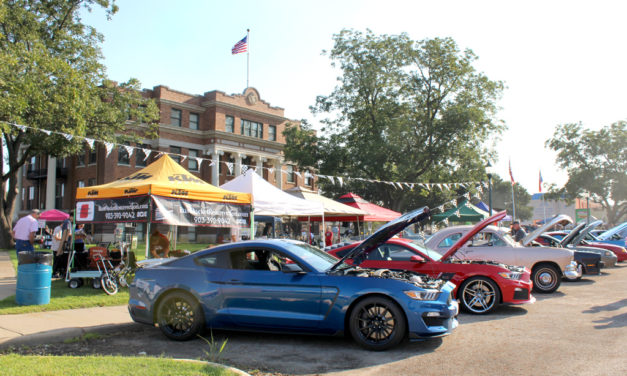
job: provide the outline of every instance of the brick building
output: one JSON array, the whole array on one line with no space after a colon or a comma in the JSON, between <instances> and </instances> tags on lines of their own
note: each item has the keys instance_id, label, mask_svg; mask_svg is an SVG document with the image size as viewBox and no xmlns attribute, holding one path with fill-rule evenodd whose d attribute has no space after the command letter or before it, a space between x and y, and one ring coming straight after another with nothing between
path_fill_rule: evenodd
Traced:
<instances>
[{"instance_id":1,"label":"brick building","mask_svg":"<svg viewBox=\"0 0 627 376\"><path fill-rule=\"evenodd\" d=\"M283 131L288 124L299 124L285 117L283 108L272 106L261 98L257 89L248 88L241 94L228 95L220 91L212 91L199 95L187 94L161 85L143 91L144 96L155 100L160 110L160 121L157 139L143 139L137 146L154 151L145 160L145 154L139 149L131 157L123 147L113 150L107 158L105 147L100 144L93 150L86 147L84 154L60 159L44 156L33 157L21 173L22 178L18 185L20 192L15 213L21 217L31 208L69 210L74 207L76 188L107 183L131 174L153 161L159 151L189 156L179 163L198 177L214 185L220 185L240 174L246 167L255 167L265 179L281 189L289 189L300 185L316 191L316 183L311 175L284 158L283 153L285 142ZM129 121L127 125L128 130L140 134L147 126ZM194 156L219 161L212 166L206 160L199 165Z\"/></svg>"}]
</instances>

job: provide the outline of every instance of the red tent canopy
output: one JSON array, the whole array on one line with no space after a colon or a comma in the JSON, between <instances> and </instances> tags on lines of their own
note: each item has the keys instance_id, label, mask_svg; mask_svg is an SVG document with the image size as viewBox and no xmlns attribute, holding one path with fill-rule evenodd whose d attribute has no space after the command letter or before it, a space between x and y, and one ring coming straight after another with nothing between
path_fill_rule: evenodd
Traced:
<instances>
[{"instance_id":1,"label":"red tent canopy","mask_svg":"<svg viewBox=\"0 0 627 376\"><path fill-rule=\"evenodd\" d=\"M362 210L368 213L363 219L364 222L386 222L395 219L401 215L401 213L387 209L369 202L354 193L349 193L340 197L337 201L349 206L351 206Z\"/></svg>"},{"instance_id":2,"label":"red tent canopy","mask_svg":"<svg viewBox=\"0 0 627 376\"><path fill-rule=\"evenodd\" d=\"M55 209L51 209L45 211L41 213L40 218L41 220L56 221L64 221L64 220L69 218L69 214L66 213Z\"/></svg>"}]
</instances>

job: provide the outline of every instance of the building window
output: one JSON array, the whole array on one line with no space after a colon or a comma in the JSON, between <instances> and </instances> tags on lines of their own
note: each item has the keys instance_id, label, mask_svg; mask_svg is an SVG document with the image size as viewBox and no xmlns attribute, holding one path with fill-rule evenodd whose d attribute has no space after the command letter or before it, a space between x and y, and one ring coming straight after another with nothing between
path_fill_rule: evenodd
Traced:
<instances>
[{"instance_id":1,"label":"building window","mask_svg":"<svg viewBox=\"0 0 627 376\"><path fill-rule=\"evenodd\" d=\"M294 183L295 181L294 166L290 165L287 165L287 182L290 183Z\"/></svg>"},{"instance_id":2,"label":"building window","mask_svg":"<svg viewBox=\"0 0 627 376\"><path fill-rule=\"evenodd\" d=\"M178 163L180 164L181 162L181 155L180 157L181 151L181 147L174 146L170 146L170 152L174 154L169 156Z\"/></svg>"},{"instance_id":3,"label":"building window","mask_svg":"<svg viewBox=\"0 0 627 376\"><path fill-rule=\"evenodd\" d=\"M126 166L130 165L130 157L128 152L124 146L120 145L119 147L118 145L118 165L126 165Z\"/></svg>"},{"instance_id":4,"label":"building window","mask_svg":"<svg viewBox=\"0 0 627 376\"><path fill-rule=\"evenodd\" d=\"M225 119L225 131L230 133L234 133L234 117L232 116L226 116Z\"/></svg>"},{"instance_id":5,"label":"building window","mask_svg":"<svg viewBox=\"0 0 627 376\"><path fill-rule=\"evenodd\" d=\"M263 124L260 123L242 119L241 124L241 134L246 136L250 136L259 138L263 138Z\"/></svg>"},{"instance_id":6,"label":"building window","mask_svg":"<svg viewBox=\"0 0 627 376\"><path fill-rule=\"evenodd\" d=\"M95 186L96 184L96 178L92 178L88 179L88 186Z\"/></svg>"},{"instance_id":7,"label":"building window","mask_svg":"<svg viewBox=\"0 0 627 376\"><path fill-rule=\"evenodd\" d=\"M171 111L170 115L171 121L171 125L174 126L181 127L181 123L182 111L177 109L172 108Z\"/></svg>"},{"instance_id":8,"label":"building window","mask_svg":"<svg viewBox=\"0 0 627 376\"><path fill-rule=\"evenodd\" d=\"M80 154L82 155L77 155L77 167L80 167L85 166L85 154Z\"/></svg>"},{"instance_id":9,"label":"building window","mask_svg":"<svg viewBox=\"0 0 627 376\"><path fill-rule=\"evenodd\" d=\"M34 171L36 167L36 158L34 155L32 158L31 156L29 167L28 165L28 170L30 171Z\"/></svg>"},{"instance_id":10,"label":"building window","mask_svg":"<svg viewBox=\"0 0 627 376\"><path fill-rule=\"evenodd\" d=\"M150 149L150 145L141 144L143 145L138 145L138 149L136 149L135 153L136 157L135 166L138 167L143 167L147 166L148 158L146 158L146 154L143 149Z\"/></svg>"},{"instance_id":11,"label":"building window","mask_svg":"<svg viewBox=\"0 0 627 376\"><path fill-rule=\"evenodd\" d=\"M86 187L85 186L85 182L83 180L79 180L77 183L77 187L80 188Z\"/></svg>"},{"instance_id":12,"label":"building window","mask_svg":"<svg viewBox=\"0 0 627 376\"><path fill-rule=\"evenodd\" d=\"M313 182L313 176L309 171L305 171L304 178L304 185L311 187Z\"/></svg>"},{"instance_id":13,"label":"building window","mask_svg":"<svg viewBox=\"0 0 627 376\"><path fill-rule=\"evenodd\" d=\"M96 164L97 162L97 149L96 151L97 146L95 144L94 146L90 151L88 155L88 163L89 165Z\"/></svg>"},{"instance_id":14,"label":"building window","mask_svg":"<svg viewBox=\"0 0 627 376\"><path fill-rule=\"evenodd\" d=\"M268 128L268 139L271 141L276 141L276 126L274 125L269 125Z\"/></svg>"},{"instance_id":15,"label":"building window","mask_svg":"<svg viewBox=\"0 0 627 376\"><path fill-rule=\"evenodd\" d=\"M65 183L61 183L56 185L55 194L55 208L60 209L62 208L63 202L64 193L64 189Z\"/></svg>"},{"instance_id":16,"label":"building window","mask_svg":"<svg viewBox=\"0 0 627 376\"><path fill-rule=\"evenodd\" d=\"M198 130L199 128L199 115L195 113L190 113L189 118L189 128L194 130Z\"/></svg>"},{"instance_id":17,"label":"building window","mask_svg":"<svg viewBox=\"0 0 627 376\"><path fill-rule=\"evenodd\" d=\"M197 171L199 170L199 166L198 162L195 158L199 156L199 151L194 149L189 149L188 152L188 170L193 171Z\"/></svg>"},{"instance_id":18,"label":"building window","mask_svg":"<svg viewBox=\"0 0 627 376\"><path fill-rule=\"evenodd\" d=\"M29 201L34 200L35 188L34 186L30 186L29 189Z\"/></svg>"}]
</instances>

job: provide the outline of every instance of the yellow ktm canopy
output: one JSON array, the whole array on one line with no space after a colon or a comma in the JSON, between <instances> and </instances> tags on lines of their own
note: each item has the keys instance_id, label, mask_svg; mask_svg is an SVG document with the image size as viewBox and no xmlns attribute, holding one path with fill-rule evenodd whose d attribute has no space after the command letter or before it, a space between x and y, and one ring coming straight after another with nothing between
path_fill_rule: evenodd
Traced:
<instances>
[{"instance_id":1,"label":"yellow ktm canopy","mask_svg":"<svg viewBox=\"0 0 627 376\"><path fill-rule=\"evenodd\" d=\"M149 194L166 197L193 200L231 203L250 204L251 200L250 194L228 191L212 185L196 177L174 161L168 155L164 155L153 163L129 176L113 182L97 186L86 187L77 189L77 199L92 199L125 197Z\"/></svg>"}]
</instances>

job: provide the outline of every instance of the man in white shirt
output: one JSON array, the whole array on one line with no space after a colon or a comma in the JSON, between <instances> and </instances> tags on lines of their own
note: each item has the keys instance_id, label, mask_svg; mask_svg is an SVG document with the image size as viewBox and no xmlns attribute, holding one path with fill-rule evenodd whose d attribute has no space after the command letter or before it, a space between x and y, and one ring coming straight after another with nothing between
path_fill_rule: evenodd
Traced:
<instances>
[{"instance_id":1,"label":"man in white shirt","mask_svg":"<svg viewBox=\"0 0 627 376\"><path fill-rule=\"evenodd\" d=\"M36 209L33 209L30 214L19 219L13 229L12 235L15 240L17 253L22 252L20 251L34 252L35 235L39 228L38 223L38 219L40 215L40 211Z\"/></svg>"}]
</instances>

